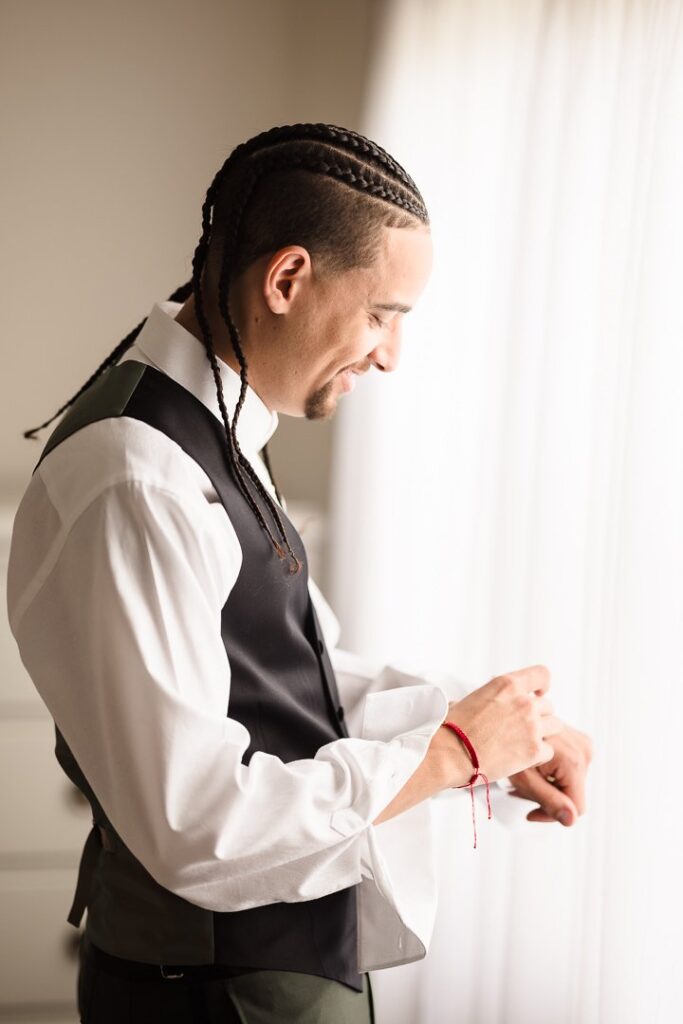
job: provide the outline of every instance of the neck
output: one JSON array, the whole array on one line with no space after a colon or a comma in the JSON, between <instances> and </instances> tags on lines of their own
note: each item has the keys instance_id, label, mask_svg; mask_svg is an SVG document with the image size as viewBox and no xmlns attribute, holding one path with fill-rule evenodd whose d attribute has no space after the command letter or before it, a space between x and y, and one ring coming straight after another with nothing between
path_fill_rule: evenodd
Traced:
<instances>
[{"instance_id":1,"label":"neck","mask_svg":"<svg viewBox=\"0 0 683 1024\"><path fill-rule=\"evenodd\" d=\"M220 317L207 313L206 315L211 333L213 346L217 356L239 374L240 367L229 336L227 330ZM203 334L196 315L194 293L187 300L175 316L175 320L195 337L204 344Z\"/></svg>"}]
</instances>

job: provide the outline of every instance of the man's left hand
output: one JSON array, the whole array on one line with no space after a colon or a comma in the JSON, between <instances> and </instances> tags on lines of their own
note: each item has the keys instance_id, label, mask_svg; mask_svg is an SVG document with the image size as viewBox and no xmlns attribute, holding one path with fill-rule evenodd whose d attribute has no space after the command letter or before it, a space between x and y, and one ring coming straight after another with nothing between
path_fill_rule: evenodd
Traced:
<instances>
[{"instance_id":1,"label":"man's left hand","mask_svg":"<svg viewBox=\"0 0 683 1024\"><path fill-rule=\"evenodd\" d=\"M558 733L553 734L549 741L554 750L554 756L549 761L517 773L509 777L514 788L508 791L510 796L516 796L536 802L540 805L527 815L527 821L548 822L560 820L563 825L570 826L585 812L585 776L593 755L592 741L586 734L567 725ZM557 816L563 813L567 815L566 821ZM548 782L545 776L550 776L556 781Z\"/></svg>"}]
</instances>

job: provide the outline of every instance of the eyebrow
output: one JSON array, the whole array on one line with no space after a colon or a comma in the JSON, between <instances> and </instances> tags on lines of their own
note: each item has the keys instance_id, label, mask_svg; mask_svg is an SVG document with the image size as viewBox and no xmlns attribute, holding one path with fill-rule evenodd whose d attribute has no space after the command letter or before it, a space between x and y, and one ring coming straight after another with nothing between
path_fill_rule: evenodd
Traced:
<instances>
[{"instance_id":1,"label":"eyebrow","mask_svg":"<svg viewBox=\"0 0 683 1024\"><path fill-rule=\"evenodd\" d=\"M371 308L389 311L394 311L403 313L407 313L411 311L412 307L399 303L373 303Z\"/></svg>"}]
</instances>

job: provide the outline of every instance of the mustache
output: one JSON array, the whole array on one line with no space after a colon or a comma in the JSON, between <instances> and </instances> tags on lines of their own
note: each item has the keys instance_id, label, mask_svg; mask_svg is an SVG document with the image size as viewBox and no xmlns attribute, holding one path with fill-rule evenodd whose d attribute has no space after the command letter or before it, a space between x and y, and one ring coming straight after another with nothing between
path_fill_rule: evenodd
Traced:
<instances>
[{"instance_id":1,"label":"mustache","mask_svg":"<svg viewBox=\"0 0 683 1024\"><path fill-rule=\"evenodd\" d=\"M362 366L358 366L353 364L346 367L339 371L337 375L340 375L348 371L352 371L360 375L367 372L371 368L372 364L370 361Z\"/></svg>"}]
</instances>

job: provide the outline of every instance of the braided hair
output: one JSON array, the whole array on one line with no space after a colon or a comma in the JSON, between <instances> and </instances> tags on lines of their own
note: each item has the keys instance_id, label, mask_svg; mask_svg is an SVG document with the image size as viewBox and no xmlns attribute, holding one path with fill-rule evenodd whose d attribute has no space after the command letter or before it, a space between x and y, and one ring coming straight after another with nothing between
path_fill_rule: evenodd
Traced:
<instances>
[{"instance_id":1,"label":"braided hair","mask_svg":"<svg viewBox=\"0 0 683 1024\"><path fill-rule=\"evenodd\" d=\"M412 178L383 148L353 131L328 124L296 124L272 128L235 147L210 184L202 208L202 233L192 258L192 278L169 295L169 301L183 303L194 295L195 313L214 379L223 426L225 458L235 481L281 560L290 557L289 572L298 574L302 567L288 540L278 507L241 449L235 430L247 392L248 370L238 330L231 315L228 299L230 283L258 258L290 244L300 244L309 251L321 275L339 274L350 268L371 266L379 251L381 227L413 227L430 224L424 201ZM229 334L239 364L241 388L231 423L226 407L221 374L204 303L203 274L209 258L219 260L218 308ZM146 317L118 344L82 386L51 418L23 434L32 439L62 413L132 346L146 321ZM261 451L278 500L282 504L265 444ZM247 482L247 477L270 514L272 528Z\"/></svg>"}]
</instances>

